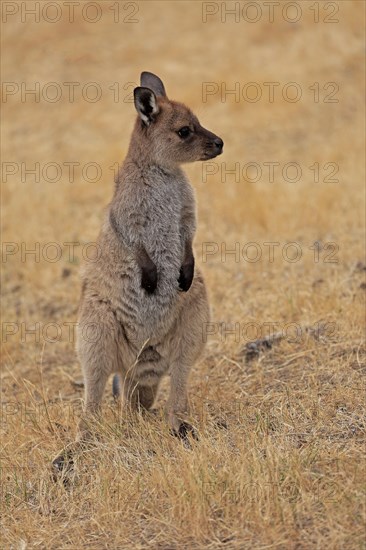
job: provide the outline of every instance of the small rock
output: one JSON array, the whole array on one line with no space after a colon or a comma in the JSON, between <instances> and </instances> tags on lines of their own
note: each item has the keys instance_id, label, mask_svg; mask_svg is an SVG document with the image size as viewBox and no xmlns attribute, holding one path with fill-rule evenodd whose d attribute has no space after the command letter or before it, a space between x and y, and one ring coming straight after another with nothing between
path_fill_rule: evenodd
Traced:
<instances>
[{"instance_id":1,"label":"small rock","mask_svg":"<svg viewBox=\"0 0 366 550\"><path fill-rule=\"evenodd\" d=\"M70 268L63 268L61 276L63 279L68 277L70 276L72 272Z\"/></svg>"},{"instance_id":2,"label":"small rock","mask_svg":"<svg viewBox=\"0 0 366 550\"><path fill-rule=\"evenodd\" d=\"M355 270L357 271L366 271L366 264L360 261L356 263Z\"/></svg>"},{"instance_id":3,"label":"small rock","mask_svg":"<svg viewBox=\"0 0 366 550\"><path fill-rule=\"evenodd\" d=\"M71 380L71 384L75 387L80 388L84 388L84 380L82 379L79 379L75 380Z\"/></svg>"}]
</instances>

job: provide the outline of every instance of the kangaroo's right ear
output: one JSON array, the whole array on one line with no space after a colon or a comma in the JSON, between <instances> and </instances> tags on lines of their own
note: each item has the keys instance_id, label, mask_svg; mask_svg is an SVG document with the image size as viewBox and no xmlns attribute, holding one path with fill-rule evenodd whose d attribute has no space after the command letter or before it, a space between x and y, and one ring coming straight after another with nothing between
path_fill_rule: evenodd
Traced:
<instances>
[{"instance_id":1,"label":"kangaroo's right ear","mask_svg":"<svg viewBox=\"0 0 366 550\"><path fill-rule=\"evenodd\" d=\"M153 121L155 116L159 111L155 94L151 89L143 87L138 87L134 89L134 103L137 111L139 115L142 120L147 126Z\"/></svg>"}]
</instances>

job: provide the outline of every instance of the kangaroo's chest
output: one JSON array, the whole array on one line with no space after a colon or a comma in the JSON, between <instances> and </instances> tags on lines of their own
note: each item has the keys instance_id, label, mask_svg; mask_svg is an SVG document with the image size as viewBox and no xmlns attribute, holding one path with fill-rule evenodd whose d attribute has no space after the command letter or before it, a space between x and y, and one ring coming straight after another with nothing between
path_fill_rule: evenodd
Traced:
<instances>
[{"instance_id":1,"label":"kangaroo's chest","mask_svg":"<svg viewBox=\"0 0 366 550\"><path fill-rule=\"evenodd\" d=\"M145 222L145 228L146 244L154 260L158 263L167 262L171 263L175 259L180 261L182 253L182 230L181 226L182 210L183 205L180 191L176 182L167 182L157 188L152 190L150 197L150 205Z\"/></svg>"}]
</instances>

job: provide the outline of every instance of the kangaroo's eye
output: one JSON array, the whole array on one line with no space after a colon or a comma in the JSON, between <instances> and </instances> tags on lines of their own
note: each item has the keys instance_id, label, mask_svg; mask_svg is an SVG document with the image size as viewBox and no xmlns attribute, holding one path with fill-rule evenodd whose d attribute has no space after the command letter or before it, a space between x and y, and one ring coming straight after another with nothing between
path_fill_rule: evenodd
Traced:
<instances>
[{"instance_id":1,"label":"kangaroo's eye","mask_svg":"<svg viewBox=\"0 0 366 550\"><path fill-rule=\"evenodd\" d=\"M188 126L184 126L186 127L183 127L177 132L180 137L183 138L183 139L188 137L191 132L190 128Z\"/></svg>"}]
</instances>

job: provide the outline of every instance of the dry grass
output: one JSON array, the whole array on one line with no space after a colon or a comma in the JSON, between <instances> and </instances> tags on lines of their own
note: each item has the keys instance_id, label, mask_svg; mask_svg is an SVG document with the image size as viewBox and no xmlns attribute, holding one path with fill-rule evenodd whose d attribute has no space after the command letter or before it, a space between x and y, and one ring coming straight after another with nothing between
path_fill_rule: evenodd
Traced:
<instances>
[{"instance_id":1,"label":"dry grass","mask_svg":"<svg viewBox=\"0 0 366 550\"><path fill-rule=\"evenodd\" d=\"M21 102L18 94L3 103L3 161L28 164L54 162L99 162L104 175L96 184L84 181L78 168L74 184L69 182L66 168L57 184L12 176L3 185L3 241L33 245L55 242L62 246L62 258L54 263L14 254L3 263L2 464L2 549L25 549L210 548L247 549L364 548L365 492L364 480L365 382L364 310L365 306L364 205L363 1L339 1L339 24L314 23L308 2L301 2L304 17L294 25L277 16L275 23L219 22L201 23L201 2L141 2L137 24L114 24L108 2L103 2L103 19L93 25L82 20L77 10L74 22L23 24L16 16L3 26L2 80L9 82L99 82L105 92L100 102L90 103L77 96L74 103ZM136 81L141 70L150 70L162 76L171 97L187 102L205 125L225 139L225 155L218 160L232 167L235 162L298 162L304 170L300 182L289 184L278 172L273 183L229 176L223 184L220 171L203 182L201 164L186 168L196 188L199 208L199 229L195 245L197 261L202 265L210 292L214 324L202 362L194 368L191 378L192 417L201 437L189 450L170 436L161 415L168 388L164 387L157 404L158 414L122 416L106 391L103 421L96 428L95 446L78 455L72 479L66 484L51 479L50 463L60 449L73 441L82 404L82 389L72 383L81 376L66 323L75 322L80 286L78 274L82 245L96 238L104 206L113 192L113 176L109 166L124 158L134 117L131 103L115 103L108 86ZM220 101L219 94L201 101L201 83L214 81L232 88L236 82L298 82L304 93L299 103L259 101ZM285 338L250 361L240 352L248 341L285 328L288 322L306 327L325 322L325 330ZM264 253L256 264L215 253L204 262L202 252L206 242L225 243L228 248L256 241ZM315 103L309 87L314 83L338 82L338 103ZM310 168L315 162L339 164L338 183L315 182ZM337 244L336 263L328 263L322 249L318 263L309 247L315 242ZM297 263L285 262L280 252L287 242L297 242L304 254ZM278 242L273 263L268 261L266 242ZM79 242L73 261L67 256L66 242ZM240 334L226 334L221 331L239 322ZM39 323L40 337L24 333ZM49 323L59 324L61 333L50 326L46 334L41 330Z\"/></svg>"}]
</instances>

